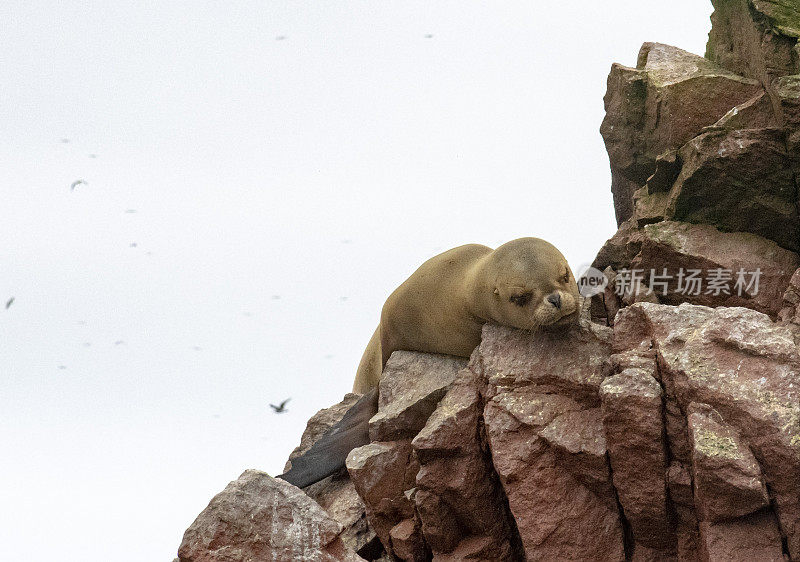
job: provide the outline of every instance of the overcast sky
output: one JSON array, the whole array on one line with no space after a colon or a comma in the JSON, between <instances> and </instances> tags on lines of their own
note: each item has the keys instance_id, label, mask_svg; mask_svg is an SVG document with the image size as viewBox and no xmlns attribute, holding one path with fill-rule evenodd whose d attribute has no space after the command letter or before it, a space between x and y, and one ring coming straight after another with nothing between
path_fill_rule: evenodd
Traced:
<instances>
[{"instance_id":1,"label":"overcast sky","mask_svg":"<svg viewBox=\"0 0 800 562\"><path fill-rule=\"evenodd\" d=\"M219 2L6 0L0 4L0 194L0 420L0 559L34 561L169 561L175 554L184 530L217 492L248 467L278 474L312 413L338 401L351 386L360 355L379 319L382 302L421 262L440 251L472 241L493 246L520 236L543 236L561 249L575 269L590 261L615 228L607 157L599 134L606 77L612 61L633 65L642 41L662 41L702 54L709 26L710 2L627 0L547 2ZM267 405L289 397L288 413L276 416Z\"/></svg>"}]
</instances>

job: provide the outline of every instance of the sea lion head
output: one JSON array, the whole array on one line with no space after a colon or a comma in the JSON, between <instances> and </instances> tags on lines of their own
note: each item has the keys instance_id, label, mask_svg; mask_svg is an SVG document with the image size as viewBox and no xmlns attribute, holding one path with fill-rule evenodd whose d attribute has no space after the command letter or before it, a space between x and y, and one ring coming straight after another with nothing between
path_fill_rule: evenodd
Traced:
<instances>
[{"instance_id":1,"label":"sea lion head","mask_svg":"<svg viewBox=\"0 0 800 562\"><path fill-rule=\"evenodd\" d=\"M484 281L483 286L491 289L491 307L493 320L504 325L531 330L546 326L562 326L576 323L578 319L579 293L575 277L563 255L550 243L538 238L520 238L502 245L488 255L483 268Z\"/></svg>"}]
</instances>

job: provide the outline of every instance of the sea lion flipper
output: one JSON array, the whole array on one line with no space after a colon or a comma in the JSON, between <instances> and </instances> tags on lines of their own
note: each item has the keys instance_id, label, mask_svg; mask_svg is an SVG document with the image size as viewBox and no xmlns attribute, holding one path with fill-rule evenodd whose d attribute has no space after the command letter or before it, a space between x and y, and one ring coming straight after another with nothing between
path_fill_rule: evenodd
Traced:
<instances>
[{"instance_id":1,"label":"sea lion flipper","mask_svg":"<svg viewBox=\"0 0 800 562\"><path fill-rule=\"evenodd\" d=\"M278 477L298 487L302 488L314 483L336 472L344 466L347 455L352 449L369 443L368 421L378 410L378 390L375 388L363 396L348 410L340 421L323 434L306 453L292 460L292 469Z\"/></svg>"}]
</instances>

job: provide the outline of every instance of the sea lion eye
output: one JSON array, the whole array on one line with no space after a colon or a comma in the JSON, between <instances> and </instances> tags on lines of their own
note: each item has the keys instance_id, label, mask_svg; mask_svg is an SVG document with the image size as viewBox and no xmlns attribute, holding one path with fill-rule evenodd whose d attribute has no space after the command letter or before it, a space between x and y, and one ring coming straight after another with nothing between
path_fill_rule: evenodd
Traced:
<instances>
[{"instance_id":1,"label":"sea lion eye","mask_svg":"<svg viewBox=\"0 0 800 562\"><path fill-rule=\"evenodd\" d=\"M512 295L508 300L518 306L522 307L529 303L533 295L530 293L527 293L519 295Z\"/></svg>"},{"instance_id":2,"label":"sea lion eye","mask_svg":"<svg viewBox=\"0 0 800 562\"><path fill-rule=\"evenodd\" d=\"M566 271L562 279L563 282L566 283L569 281L570 277L569 271Z\"/></svg>"}]
</instances>

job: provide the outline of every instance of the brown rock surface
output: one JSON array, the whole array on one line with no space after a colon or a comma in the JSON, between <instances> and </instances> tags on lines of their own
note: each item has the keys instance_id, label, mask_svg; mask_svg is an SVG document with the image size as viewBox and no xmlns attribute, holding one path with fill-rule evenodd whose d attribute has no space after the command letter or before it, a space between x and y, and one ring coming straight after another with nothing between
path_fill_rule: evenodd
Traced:
<instances>
[{"instance_id":1,"label":"brown rock surface","mask_svg":"<svg viewBox=\"0 0 800 562\"><path fill-rule=\"evenodd\" d=\"M779 313L779 318L781 321L790 322L794 324L800 324L800 268L792 276L789 285L784 293L782 307Z\"/></svg>"},{"instance_id":2,"label":"brown rock surface","mask_svg":"<svg viewBox=\"0 0 800 562\"><path fill-rule=\"evenodd\" d=\"M376 534L368 525L365 507L346 471L344 471L340 474L335 474L305 488L304 492L311 498L318 502L327 513L344 528L340 536L345 545L360 554L368 551L376 538ZM339 422L349 408L353 406L361 396L357 394L347 393L341 402L328 408L321 410L309 419L300 444L291 454L284 469L286 473L291 467L291 460L306 452L330 427Z\"/></svg>"},{"instance_id":3,"label":"brown rock surface","mask_svg":"<svg viewBox=\"0 0 800 562\"><path fill-rule=\"evenodd\" d=\"M699 522L700 542L700 552L702 560L717 561L735 561L733 560L768 562L781 562L786 560L781 549L781 534L773 512L763 512L750 517L717 523L705 522Z\"/></svg>"},{"instance_id":4,"label":"brown rock surface","mask_svg":"<svg viewBox=\"0 0 800 562\"><path fill-rule=\"evenodd\" d=\"M469 369L464 369L423 429L412 442L421 465L417 478L417 505L422 524L423 534L435 555L448 553L470 537L482 537L480 551L490 558L508 560L516 558L518 546L503 492L481 439L483 403L481 395L482 380ZM458 531L442 536L439 529L454 529Z\"/></svg>"},{"instance_id":5,"label":"brown rock surface","mask_svg":"<svg viewBox=\"0 0 800 562\"><path fill-rule=\"evenodd\" d=\"M701 225L666 221L647 225L640 230L630 227L623 228L603 246L592 266L600 269L613 266L618 276L622 270L634 271L651 283L651 288L661 302L671 304L686 302L709 306L744 306L776 317L782 306L782 297L800 260L794 252L784 249L771 241L749 233L723 233L708 225ZM700 286L693 285L687 280L691 271L700 271L696 276L702 279ZM716 274L722 282L719 292L709 285L708 280ZM657 276L667 273L666 287L650 280L652 275ZM758 288L753 284L755 271L758 271ZM684 279L678 277L683 269Z\"/></svg>"},{"instance_id":6,"label":"brown rock surface","mask_svg":"<svg viewBox=\"0 0 800 562\"><path fill-rule=\"evenodd\" d=\"M762 89L758 82L731 73L703 58L671 46L655 43L645 43L640 50L636 70L616 64L612 66L605 98L606 116L601 127L612 168L612 189L618 225L628 219L633 213L632 194L642 187L656 170L656 158L664 153L678 148L695 136L706 126L713 124L732 108L750 99Z\"/></svg>"},{"instance_id":7,"label":"brown rock surface","mask_svg":"<svg viewBox=\"0 0 800 562\"><path fill-rule=\"evenodd\" d=\"M215 497L185 532L178 554L180 562L254 562L258 560L272 560L288 562L299 560L340 561L363 560L344 545L339 536L342 529L318 504L309 498L299 489L279 479L274 479L265 473L253 470L247 470Z\"/></svg>"},{"instance_id":8,"label":"brown rock surface","mask_svg":"<svg viewBox=\"0 0 800 562\"><path fill-rule=\"evenodd\" d=\"M542 437L557 455L561 464L568 470L583 484L600 495L610 497L610 477L605 437L602 420L601 408L594 408L567 412L558 416L538 433Z\"/></svg>"},{"instance_id":9,"label":"brown rock surface","mask_svg":"<svg viewBox=\"0 0 800 562\"><path fill-rule=\"evenodd\" d=\"M672 220L714 225L717 229L730 232L750 232L775 241L781 246L796 251L800 246L800 221L797 210L797 195L791 163L787 150L784 130L778 128L735 130L713 130L699 135L687 142L679 151L682 168L667 201L666 216Z\"/></svg>"},{"instance_id":10,"label":"brown rock surface","mask_svg":"<svg viewBox=\"0 0 800 562\"><path fill-rule=\"evenodd\" d=\"M693 403L688 408L688 425L693 454L692 464L697 502L701 509L699 513L701 520L716 522L735 518L752 513L767 506L769 501L758 463L750 450L741 440L737 432L722 421L721 416L712 409Z\"/></svg>"},{"instance_id":11,"label":"brown rock surface","mask_svg":"<svg viewBox=\"0 0 800 562\"><path fill-rule=\"evenodd\" d=\"M408 518L403 520L391 529L390 534L392 550L397 557L404 561L417 562L422 562L429 559L430 555L426 547L419 524L414 518Z\"/></svg>"},{"instance_id":12,"label":"brown rock surface","mask_svg":"<svg viewBox=\"0 0 800 562\"><path fill-rule=\"evenodd\" d=\"M712 16L712 25L706 51L707 58L738 74L756 79L769 86L777 76L800 73L800 62L795 51L800 23L800 6L790 0L712 0L715 10Z\"/></svg>"},{"instance_id":13,"label":"brown rock surface","mask_svg":"<svg viewBox=\"0 0 800 562\"><path fill-rule=\"evenodd\" d=\"M374 442L352 450L346 460L347 469L358 493L365 503L367 519L389 554L392 555L390 534L393 527L400 522L414 516L414 504L405 492L413 488L416 466L412 458L412 448L408 440L391 442Z\"/></svg>"},{"instance_id":14,"label":"brown rock surface","mask_svg":"<svg viewBox=\"0 0 800 562\"><path fill-rule=\"evenodd\" d=\"M613 482L626 518L631 527L634 541L648 547L669 554L674 547L673 531L668 512L667 497L665 444L663 438L663 411L661 386L647 370L630 368L606 379L601 386L603 421L613 475Z\"/></svg>"},{"instance_id":15,"label":"brown rock surface","mask_svg":"<svg viewBox=\"0 0 800 562\"><path fill-rule=\"evenodd\" d=\"M766 315L744 308L710 308L683 304L678 307L640 303L620 311L615 326L615 347L631 346L637 338L651 343L656 350L660 375L668 403L685 416L692 402L705 404L717 411L725 422L748 444L759 465L772 500L782 534L786 536L789 553L795 557L800 556L800 510L798 488L800 480L800 357L796 332L789 327L773 323ZM708 513L710 508L702 503L703 493L694 495L699 512ZM669 438L670 451L675 454L673 439Z\"/></svg>"},{"instance_id":16,"label":"brown rock surface","mask_svg":"<svg viewBox=\"0 0 800 562\"><path fill-rule=\"evenodd\" d=\"M388 441L413 438L424 426L427 420L454 380L459 370L466 365L467 359L441 355L436 355L405 351L395 351L391 356L384 370L379 387L379 411L370 421L370 437L372 441Z\"/></svg>"},{"instance_id":17,"label":"brown rock surface","mask_svg":"<svg viewBox=\"0 0 800 562\"><path fill-rule=\"evenodd\" d=\"M479 360L489 385L484 417L494 465L504 489L528 559L588 559L621 560L625 558L622 527L609 481L595 485L602 476L596 465L604 445L596 429L599 386L607 369L606 361L610 353L609 333L602 329L597 334L585 328L565 334L531 334L494 326L485 326L479 353ZM579 421L583 430L576 435L565 436L564 421ZM560 416L568 416L557 423Z\"/></svg>"}]
</instances>

